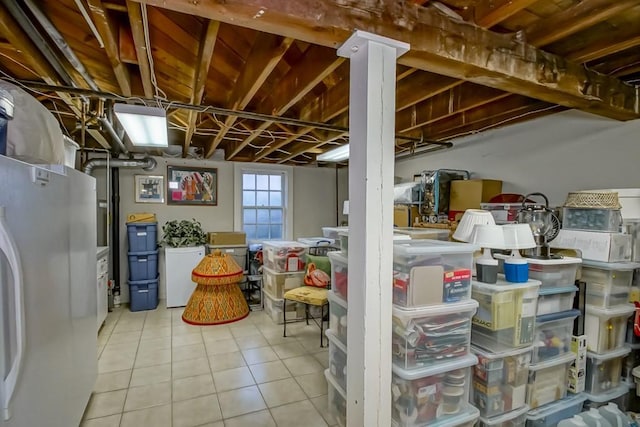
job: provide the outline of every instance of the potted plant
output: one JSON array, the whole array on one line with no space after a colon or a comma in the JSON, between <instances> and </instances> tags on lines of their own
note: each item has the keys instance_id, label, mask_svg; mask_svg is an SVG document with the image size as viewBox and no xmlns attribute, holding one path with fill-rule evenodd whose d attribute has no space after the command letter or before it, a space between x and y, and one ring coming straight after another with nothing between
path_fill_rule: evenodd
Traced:
<instances>
[{"instance_id":1,"label":"potted plant","mask_svg":"<svg viewBox=\"0 0 640 427\"><path fill-rule=\"evenodd\" d=\"M160 243L162 246L175 248L180 247L187 247L204 245L206 242L206 235L202 229L201 225L197 220L193 219L191 221L187 220L175 220L169 221L162 227L163 233L163 237Z\"/></svg>"}]
</instances>

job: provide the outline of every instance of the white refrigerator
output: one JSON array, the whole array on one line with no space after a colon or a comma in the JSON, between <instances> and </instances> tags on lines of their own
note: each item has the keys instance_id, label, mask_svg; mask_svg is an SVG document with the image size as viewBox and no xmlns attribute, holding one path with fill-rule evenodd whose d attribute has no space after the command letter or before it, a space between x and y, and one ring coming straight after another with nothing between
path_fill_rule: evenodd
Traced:
<instances>
[{"instance_id":1,"label":"white refrigerator","mask_svg":"<svg viewBox=\"0 0 640 427\"><path fill-rule=\"evenodd\" d=\"M0 367L2 371L0 427L46 426L66 427L79 425L97 375L97 349L96 324L97 320L96 267L96 202L95 179L81 172L61 166L38 167L0 155L0 335Z\"/></svg>"}]
</instances>

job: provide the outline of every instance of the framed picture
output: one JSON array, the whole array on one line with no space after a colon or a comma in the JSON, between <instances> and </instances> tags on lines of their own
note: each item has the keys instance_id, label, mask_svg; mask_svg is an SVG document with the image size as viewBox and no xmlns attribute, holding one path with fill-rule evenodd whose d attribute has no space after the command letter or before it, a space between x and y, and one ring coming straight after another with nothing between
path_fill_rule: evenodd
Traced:
<instances>
[{"instance_id":1,"label":"framed picture","mask_svg":"<svg viewBox=\"0 0 640 427\"><path fill-rule=\"evenodd\" d=\"M217 169L213 168L199 168L175 166L167 166L167 196L168 204L183 205L217 206Z\"/></svg>"},{"instance_id":2,"label":"framed picture","mask_svg":"<svg viewBox=\"0 0 640 427\"><path fill-rule=\"evenodd\" d=\"M164 186L164 176L135 175L135 203L165 203Z\"/></svg>"}]
</instances>

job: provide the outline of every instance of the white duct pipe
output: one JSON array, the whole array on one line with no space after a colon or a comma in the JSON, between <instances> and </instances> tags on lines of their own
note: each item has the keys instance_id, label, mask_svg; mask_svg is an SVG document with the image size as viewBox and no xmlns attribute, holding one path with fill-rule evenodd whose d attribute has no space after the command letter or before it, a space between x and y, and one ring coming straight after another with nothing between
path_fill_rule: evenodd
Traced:
<instances>
[{"instance_id":1,"label":"white duct pipe","mask_svg":"<svg viewBox=\"0 0 640 427\"><path fill-rule=\"evenodd\" d=\"M141 168L147 171L153 170L157 165L156 160L151 157L146 157L142 159L94 159L87 161L83 167L83 172L91 175L93 171L96 167L106 167L111 168L115 167L120 168Z\"/></svg>"}]
</instances>

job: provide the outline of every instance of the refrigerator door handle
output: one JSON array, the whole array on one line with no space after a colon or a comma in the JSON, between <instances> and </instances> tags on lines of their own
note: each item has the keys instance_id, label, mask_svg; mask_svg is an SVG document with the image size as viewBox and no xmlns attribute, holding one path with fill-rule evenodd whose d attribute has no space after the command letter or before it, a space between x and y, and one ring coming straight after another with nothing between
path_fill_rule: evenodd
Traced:
<instances>
[{"instance_id":1,"label":"refrigerator door handle","mask_svg":"<svg viewBox=\"0 0 640 427\"><path fill-rule=\"evenodd\" d=\"M5 221L5 208L0 205L0 250L5 254L12 272L14 292L16 339L17 348L15 357L11 364L10 369L3 380L1 393L2 399L2 416L4 420L8 420L11 416L9 408L9 404L13 396L16 386L22 363L25 344L25 331L24 312L23 283L22 270L19 253L16 245L9 232L8 227Z\"/></svg>"}]
</instances>

